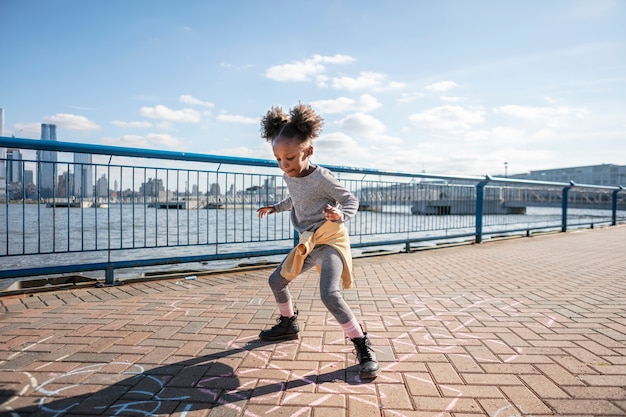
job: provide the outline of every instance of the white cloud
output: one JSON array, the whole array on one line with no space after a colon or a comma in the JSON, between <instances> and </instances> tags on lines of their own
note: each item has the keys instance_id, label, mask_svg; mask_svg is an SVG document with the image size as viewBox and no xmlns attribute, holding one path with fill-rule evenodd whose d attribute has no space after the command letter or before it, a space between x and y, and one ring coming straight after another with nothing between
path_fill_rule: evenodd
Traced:
<instances>
[{"instance_id":1,"label":"white cloud","mask_svg":"<svg viewBox=\"0 0 626 417\"><path fill-rule=\"evenodd\" d=\"M374 97L368 94L364 94L357 100L345 97L341 97L333 100L320 100L311 102L311 106L319 109L322 114L338 113L355 112L353 111L367 112L375 109L381 106L380 102Z\"/></svg>"},{"instance_id":2,"label":"white cloud","mask_svg":"<svg viewBox=\"0 0 626 417\"><path fill-rule=\"evenodd\" d=\"M384 124L373 116L358 112L360 113L352 114L337 122L337 123L341 128L353 133L366 136L373 136L378 134L382 134L385 130Z\"/></svg>"},{"instance_id":3,"label":"white cloud","mask_svg":"<svg viewBox=\"0 0 626 417\"><path fill-rule=\"evenodd\" d=\"M588 111L583 108L575 108L562 106L556 107L540 107L513 105L507 105L493 109L497 113L501 113L521 119L533 122L545 123L549 127L555 128L567 125L569 120L574 119L582 119L587 115Z\"/></svg>"},{"instance_id":4,"label":"white cloud","mask_svg":"<svg viewBox=\"0 0 626 417\"><path fill-rule=\"evenodd\" d=\"M444 92L450 90L450 89L458 87L457 83L453 81L440 81L442 82L437 82L429 85L425 87L426 90L434 92Z\"/></svg>"},{"instance_id":5,"label":"white cloud","mask_svg":"<svg viewBox=\"0 0 626 417\"><path fill-rule=\"evenodd\" d=\"M99 125L83 116L76 115L70 114L65 114L59 113L59 114L44 117L45 122L57 125L57 129L62 129L84 131L91 131L100 129Z\"/></svg>"},{"instance_id":6,"label":"white cloud","mask_svg":"<svg viewBox=\"0 0 626 417\"><path fill-rule=\"evenodd\" d=\"M356 61L356 59L350 56L346 55L338 54L333 55L335 56L326 56L314 55L314 60L319 60L325 63L335 64L340 65L347 64Z\"/></svg>"},{"instance_id":7,"label":"white cloud","mask_svg":"<svg viewBox=\"0 0 626 417\"><path fill-rule=\"evenodd\" d=\"M183 144L180 140L168 134L158 134L153 133L142 136L140 135L124 135L118 138L106 138L102 141L110 145L141 148L158 149L169 149L179 151L181 150Z\"/></svg>"},{"instance_id":8,"label":"white cloud","mask_svg":"<svg viewBox=\"0 0 626 417\"><path fill-rule=\"evenodd\" d=\"M247 124L256 124L260 122L260 118L245 117L245 116L225 114L221 114L217 116L217 120L230 123Z\"/></svg>"},{"instance_id":9,"label":"white cloud","mask_svg":"<svg viewBox=\"0 0 626 417\"><path fill-rule=\"evenodd\" d=\"M226 156L231 156L247 158L264 159L273 159L275 158L269 146L261 148L254 149L246 146L239 146L241 147L225 148L216 149L213 153Z\"/></svg>"},{"instance_id":10,"label":"white cloud","mask_svg":"<svg viewBox=\"0 0 626 417\"><path fill-rule=\"evenodd\" d=\"M353 91L366 89L378 91L399 89L404 88L405 84L398 82L394 82L386 83L386 74L371 72L361 72L358 78L348 77L336 77L332 79L332 88Z\"/></svg>"},{"instance_id":11,"label":"white cloud","mask_svg":"<svg viewBox=\"0 0 626 417\"><path fill-rule=\"evenodd\" d=\"M482 107L466 109L460 106L445 105L410 115L409 118L418 128L444 129L448 130L457 129L465 129L469 128L473 125L484 123L484 111Z\"/></svg>"},{"instance_id":12,"label":"white cloud","mask_svg":"<svg viewBox=\"0 0 626 417\"><path fill-rule=\"evenodd\" d=\"M179 110L174 110L162 105L158 105L155 107L142 107L140 110L140 114L146 117L154 119L159 119L174 122L199 123L200 119L200 113L193 109L186 108Z\"/></svg>"},{"instance_id":13,"label":"white cloud","mask_svg":"<svg viewBox=\"0 0 626 417\"><path fill-rule=\"evenodd\" d=\"M399 143L403 140L385 134L386 126L379 120L370 115L359 112L350 115L336 122L338 126L345 130L362 138L377 142L381 144Z\"/></svg>"},{"instance_id":14,"label":"white cloud","mask_svg":"<svg viewBox=\"0 0 626 417\"><path fill-rule=\"evenodd\" d=\"M337 77L332 79L332 87L336 89L340 89L352 91L363 89L371 89L382 84L385 78L384 74L369 72L361 72L360 77L356 78L348 77Z\"/></svg>"},{"instance_id":15,"label":"white cloud","mask_svg":"<svg viewBox=\"0 0 626 417\"><path fill-rule=\"evenodd\" d=\"M491 149L486 148L483 152L478 152L459 150L452 150L448 154L447 158L440 163L437 169L454 174L459 174L464 173L468 175L473 175L480 176L488 174L501 177L505 175L505 169L509 175L526 172L531 167L538 164L542 164L552 159L554 155L551 151L537 148L531 149L513 146L508 147L499 147ZM504 163L507 162L506 169Z\"/></svg>"},{"instance_id":16,"label":"white cloud","mask_svg":"<svg viewBox=\"0 0 626 417\"><path fill-rule=\"evenodd\" d=\"M392 81L382 88L380 89L378 89L378 91L389 90L397 90L404 89L406 86L406 84L401 82L393 81Z\"/></svg>"},{"instance_id":17,"label":"white cloud","mask_svg":"<svg viewBox=\"0 0 626 417\"><path fill-rule=\"evenodd\" d=\"M469 130L463 133L465 134L461 137L469 142L492 144L495 146L510 145L518 145L527 144L533 141L534 137L525 130L521 129L504 126L497 126L491 129Z\"/></svg>"},{"instance_id":18,"label":"white cloud","mask_svg":"<svg viewBox=\"0 0 626 417\"><path fill-rule=\"evenodd\" d=\"M202 106L210 108L214 108L214 103L202 101L190 95L182 95L179 97L179 101L186 104Z\"/></svg>"},{"instance_id":19,"label":"white cloud","mask_svg":"<svg viewBox=\"0 0 626 417\"><path fill-rule=\"evenodd\" d=\"M341 132L333 132L328 134L323 134L314 141L314 154L312 158L314 161L319 161L329 165L348 165L345 155L349 153L351 160L350 165L354 166L356 161L366 161L371 155L367 147L359 143L349 135Z\"/></svg>"},{"instance_id":20,"label":"white cloud","mask_svg":"<svg viewBox=\"0 0 626 417\"><path fill-rule=\"evenodd\" d=\"M132 121L128 122L124 121L115 120L110 123L114 125L125 128L149 128L153 126L150 122L140 121Z\"/></svg>"},{"instance_id":21,"label":"white cloud","mask_svg":"<svg viewBox=\"0 0 626 417\"><path fill-rule=\"evenodd\" d=\"M5 136L13 135L19 138L39 138L41 135L41 123L14 123L12 131L5 132Z\"/></svg>"},{"instance_id":22,"label":"white cloud","mask_svg":"<svg viewBox=\"0 0 626 417\"><path fill-rule=\"evenodd\" d=\"M354 148L358 146L356 141L350 136L340 132L332 132L334 133L320 135L320 137L316 139L314 144L320 149L327 151L345 150Z\"/></svg>"},{"instance_id":23,"label":"white cloud","mask_svg":"<svg viewBox=\"0 0 626 417\"><path fill-rule=\"evenodd\" d=\"M298 61L288 64L273 66L266 71L266 77L276 81L287 82L289 81L304 82L313 80L323 76L326 71L326 66L323 64L344 64L356 61L351 56L339 55L327 56L315 55L311 58L303 61Z\"/></svg>"},{"instance_id":24,"label":"white cloud","mask_svg":"<svg viewBox=\"0 0 626 417\"><path fill-rule=\"evenodd\" d=\"M532 141L532 137L530 137L526 131L522 129L518 129L505 126L498 126L491 129L491 136L494 142L498 144L498 145L502 144L515 145L526 144Z\"/></svg>"}]
</instances>

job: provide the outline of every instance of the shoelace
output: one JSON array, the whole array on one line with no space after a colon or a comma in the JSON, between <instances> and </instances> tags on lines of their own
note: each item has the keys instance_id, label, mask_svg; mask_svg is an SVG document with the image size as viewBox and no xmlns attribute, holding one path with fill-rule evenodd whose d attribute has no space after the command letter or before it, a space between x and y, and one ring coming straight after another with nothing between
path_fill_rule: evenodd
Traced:
<instances>
[{"instance_id":1,"label":"shoelace","mask_svg":"<svg viewBox=\"0 0 626 417\"><path fill-rule=\"evenodd\" d=\"M374 350L369 346L363 340L363 342L358 344L360 345L356 347L354 352L358 360L360 353L361 359L360 357L361 362L366 361L371 361L373 360L371 354L371 352Z\"/></svg>"}]
</instances>

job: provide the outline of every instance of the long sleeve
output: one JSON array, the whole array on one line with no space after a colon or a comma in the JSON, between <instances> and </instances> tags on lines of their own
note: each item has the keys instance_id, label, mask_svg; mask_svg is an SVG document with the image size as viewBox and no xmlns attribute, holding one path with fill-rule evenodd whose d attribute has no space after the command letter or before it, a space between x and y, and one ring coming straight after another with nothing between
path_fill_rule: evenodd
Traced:
<instances>
[{"instance_id":1,"label":"long sleeve","mask_svg":"<svg viewBox=\"0 0 626 417\"><path fill-rule=\"evenodd\" d=\"M307 231L314 231L322 225L326 220L324 213L324 209L327 204L339 208L342 212L342 218L339 224L350 220L357 212L359 204L358 199L346 188L341 184L329 170L323 167L318 166L311 174L305 177L283 177L289 190L291 205L291 218L295 229L300 233ZM287 208L287 203L280 202L277 209Z\"/></svg>"},{"instance_id":2,"label":"long sleeve","mask_svg":"<svg viewBox=\"0 0 626 417\"><path fill-rule=\"evenodd\" d=\"M273 205L275 212L281 212L288 211L292 209L292 202L291 197L287 197L287 198Z\"/></svg>"}]
</instances>

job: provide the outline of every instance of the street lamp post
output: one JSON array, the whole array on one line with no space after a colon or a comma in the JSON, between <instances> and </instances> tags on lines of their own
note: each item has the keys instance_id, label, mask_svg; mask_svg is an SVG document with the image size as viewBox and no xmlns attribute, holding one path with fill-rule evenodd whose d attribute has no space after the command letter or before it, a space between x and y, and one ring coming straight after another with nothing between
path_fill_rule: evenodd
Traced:
<instances>
[{"instance_id":1,"label":"street lamp post","mask_svg":"<svg viewBox=\"0 0 626 417\"><path fill-rule=\"evenodd\" d=\"M506 179L508 176L508 162L504 162L504 175Z\"/></svg>"}]
</instances>

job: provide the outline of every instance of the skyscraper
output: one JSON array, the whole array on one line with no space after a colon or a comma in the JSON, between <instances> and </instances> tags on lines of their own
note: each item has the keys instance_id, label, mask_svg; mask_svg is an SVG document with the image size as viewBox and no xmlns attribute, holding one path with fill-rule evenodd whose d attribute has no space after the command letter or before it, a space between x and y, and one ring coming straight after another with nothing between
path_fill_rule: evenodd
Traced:
<instances>
[{"instance_id":1,"label":"skyscraper","mask_svg":"<svg viewBox=\"0 0 626 417\"><path fill-rule=\"evenodd\" d=\"M7 179L9 183L23 183L23 175L24 169L21 152L17 149L8 149L6 153L7 162L6 167L6 173Z\"/></svg>"},{"instance_id":2,"label":"skyscraper","mask_svg":"<svg viewBox=\"0 0 626 417\"><path fill-rule=\"evenodd\" d=\"M49 198L54 197L55 191L55 182L57 175L57 151L38 150L37 155L38 177L37 182L40 186L40 196L43 198ZM56 125L52 124L41 124L41 139L56 141Z\"/></svg>"},{"instance_id":3,"label":"skyscraper","mask_svg":"<svg viewBox=\"0 0 626 417\"><path fill-rule=\"evenodd\" d=\"M107 174L102 174L102 176L96 180L96 197L99 198L108 198L109 196L109 190L108 181L106 175Z\"/></svg>"},{"instance_id":4,"label":"skyscraper","mask_svg":"<svg viewBox=\"0 0 626 417\"><path fill-rule=\"evenodd\" d=\"M73 183L74 189L72 190L73 196L80 198L93 197L93 175L92 154L84 154L74 153L74 181Z\"/></svg>"},{"instance_id":5,"label":"skyscraper","mask_svg":"<svg viewBox=\"0 0 626 417\"><path fill-rule=\"evenodd\" d=\"M5 149L6 148L0 147L0 201L4 202L6 198L6 165L5 160L6 156ZM0 136L4 136L4 109L0 107Z\"/></svg>"}]
</instances>

